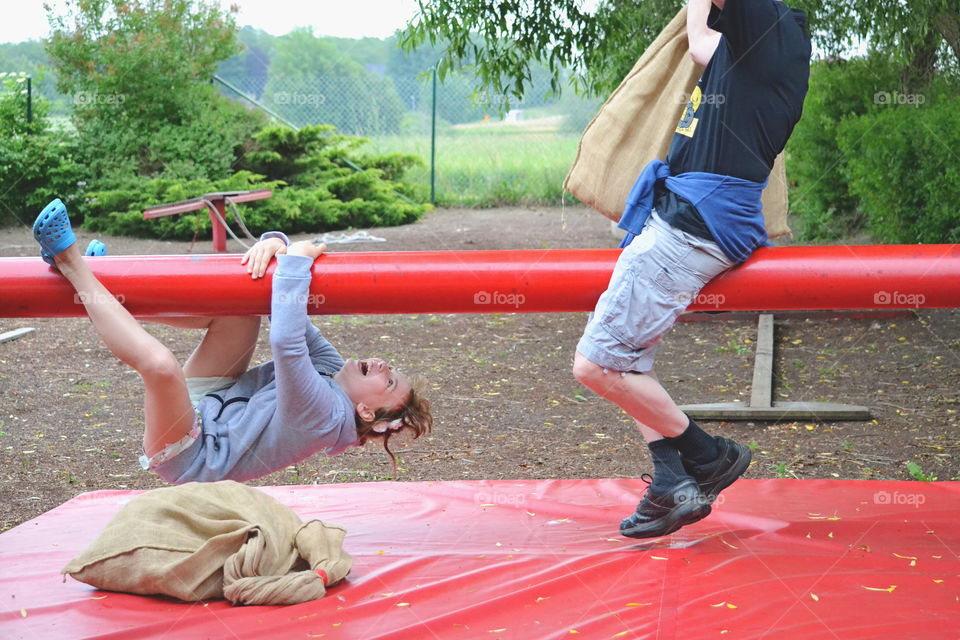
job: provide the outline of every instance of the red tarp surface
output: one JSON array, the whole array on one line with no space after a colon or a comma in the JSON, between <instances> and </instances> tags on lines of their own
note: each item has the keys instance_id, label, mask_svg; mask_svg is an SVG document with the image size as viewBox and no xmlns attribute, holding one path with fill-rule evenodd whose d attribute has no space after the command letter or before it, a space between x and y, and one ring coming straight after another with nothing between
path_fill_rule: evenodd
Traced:
<instances>
[{"instance_id":1,"label":"red tarp surface","mask_svg":"<svg viewBox=\"0 0 960 640\"><path fill-rule=\"evenodd\" d=\"M634 542L617 533L618 521L633 509L644 484L634 479L411 483L375 483L263 488L306 520L316 518L347 527L345 549L357 559L350 577L319 601L287 607L233 607L222 601L197 604L99 591L69 578L64 583L58 571L94 539L133 492L114 491L87 493L0 536L0 638L290 638L359 639L634 638L733 639L772 637L798 639L957 638L960 632L960 483L799 480L741 480L721 495L711 516L666 538Z\"/></svg>"}]
</instances>

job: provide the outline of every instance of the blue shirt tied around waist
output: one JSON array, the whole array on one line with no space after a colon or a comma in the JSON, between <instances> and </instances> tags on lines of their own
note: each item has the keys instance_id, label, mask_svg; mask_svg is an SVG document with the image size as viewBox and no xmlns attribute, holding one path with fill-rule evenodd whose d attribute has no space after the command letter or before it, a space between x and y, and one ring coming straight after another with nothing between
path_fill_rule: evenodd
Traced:
<instances>
[{"instance_id":1,"label":"blue shirt tied around waist","mask_svg":"<svg viewBox=\"0 0 960 640\"><path fill-rule=\"evenodd\" d=\"M657 158L646 165L628 195L624 211L618 226L627 232L619 248L627 247L641 231L653 208L654 186L658 180L664 180L667 188L688 201L699 211L722 251L732 260L738 263L745 261L757 247L768 244L762 209L761 195L767 181L760 183L736 177L703 172L685 172L672 177L668 164Z\"/></svg>"}]
</instances>

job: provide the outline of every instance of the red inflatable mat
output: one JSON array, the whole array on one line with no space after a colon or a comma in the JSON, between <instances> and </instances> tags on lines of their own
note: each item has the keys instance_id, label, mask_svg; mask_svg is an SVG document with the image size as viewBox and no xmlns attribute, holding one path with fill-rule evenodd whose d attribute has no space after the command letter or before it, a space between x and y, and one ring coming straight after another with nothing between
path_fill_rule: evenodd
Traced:
<instances>
[{"instance_id":1,"label":"red inflatable mat","mask_svg":"<svg viewBox=\"0 0 960 640\"><path fill-rule=\"evenodd\" d=\"M322 638L326 639L595 638L782 638L956 638L960 614L960 485L952 483L762 480L741 480L722 495L713 515L666 538L639 542L619 537L616 525L634 506L643 484L635 479L568 480L350 484L263 488L305 519L317 518L347 527L346 549L357 559L350 577L319 601L288 607L232 607L221 600L200 605L100 591L60 575L58 571L90 542L133 492L111 491L85 494L0 536L0 638Z\"/></svg>"}]
</instances>

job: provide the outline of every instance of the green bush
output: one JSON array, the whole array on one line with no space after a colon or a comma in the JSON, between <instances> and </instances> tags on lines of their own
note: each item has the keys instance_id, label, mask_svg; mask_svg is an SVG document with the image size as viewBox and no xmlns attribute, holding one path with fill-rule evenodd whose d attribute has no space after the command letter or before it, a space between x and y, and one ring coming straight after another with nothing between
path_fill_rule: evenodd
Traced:
<instances>
[{"instance_id":1,"label":"green bush","mask_svg":"<svg viewBox=\"0 0 960 640\"><path fill-rule=\"evenodd\" d=\"M155 178L164 177L188 179L202 177L214 180L225 179L232 173L235 160L243 151L242 144L267 122L264 117L222 97L210 85L194 84L189 89L193 99L185 103L183 111L175 119L151 121L131 116L119 104L113 113L101 109L84 117L78 117L76 123L84 164L104 189L120 187L131 177Z\"/></svg>"},{"instance_id":2,"label":"green bush","mask_svg":"<svg viewBox=\"0 0 960 640\"><path fill-rule=\"evenodd\" d=\"M202 178L187 180L176 178L128 179L119 187L91 192L86 201L86 227L91 230L115 234L187 239L210 232L210 220L205 211L147 220L142 215L144 208L161 203L185 200L208 192L269 188L275 192L272 198L245 205L242 214L245 225L254 235L275 228L291 233L316 232L346 228L405 224L418 220L430 206L410 202L399 196L403 170L418 160L415 156L396 154L369 159L373 168L357 171L346 165L352 151L364 143L363 139L340 136L329 126L314 126L297 131L287 127L266 127L247 142L245 154L236 162L240 170L228 178L217 180Z\"/></svg>"},{"instance_id":3,"label":"green bush","mask_svg":"<svg viewBox=\"0 0 960 640\"><path fill-rule=\"evenodd\" d=\"M0 96L0 205L0 224L9 224L17 221L29 225L42 208L55 197L63 197L69 204L72 198L68 194L77 196L83 189L83 172L75 159L77 148L75 139L71 134L52 130L47 117L49 103L42 99L34 99L32 123L26 120L26 96L17 82L11 81L3 87L4 91Z\"/></svg>"},{"instance_id":4,"label":"green bush","mask_svg":"<svg viewBox=\"0 0 960 640\"><path fill-rule=\"evenodd\" d=\"M960 114L956 107L956 97L960 84L942 78L922 93L891 95L885 103L863 116L843 122L838 131L838 141L844 152L844 173L849 185L849 193L859 199L859 205L865 216L867 229L875 240L886 243L960 243L960 211L957 207L957 196L960 192L960 163L957 158L960 147Z\"/></svg>"},{"instance_id":5,"label":"green bush","mask_svg":"<svg viewBox=\"0 0 960 640\"><path fill-rule=\"evenodd\" d=\"M861 116L876 108L875 99L879 92L889 92L899 85L896 68L877 55L845 61L822 61L812 65L809 91L805 101L803 115L788 143L789 162L786 167L791 184L790 201L791 212L799 217L798 236L806 241L829 241L856 233L862 229L865 221L859 210L856 197L849 192L846 176L846 155L838 137L838 131L844 122Z\"/></svg>"}]
</instances>

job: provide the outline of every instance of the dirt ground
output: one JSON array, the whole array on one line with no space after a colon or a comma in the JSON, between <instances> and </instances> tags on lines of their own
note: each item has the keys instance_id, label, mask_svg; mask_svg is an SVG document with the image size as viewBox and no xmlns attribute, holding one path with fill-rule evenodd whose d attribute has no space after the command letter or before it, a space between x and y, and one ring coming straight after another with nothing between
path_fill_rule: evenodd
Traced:
<instances>
[{"instance_id":1,"label":"dirt ground","mask_svg":"<svg viewBox=\"0 0 960 640\"><path fill-rule=\"evenodd\" d=\"M380 356L426 379L436 418L433 434L400 451L400 481L524 478L634 477L651 469L642 442L628 417L578 384L570 372L573 352L586 318L586 313L541 314L318 316L313 319L346 357ZM960 475L960 390L960 313L955 310L922 310L892 314L785 313L776 315L774 397L794 401L835 401L869 406L874 419L864 422L701 422L706 429L749 443L756 453L748 477L957 480ZM163 483L137 464L143 427L141 386L137 374L120 364L99 342L87 319L0 319L0 333L28 325L37 331L0 346L0 531L18 525L83 492L101 489L149 489ZM476 210L445 209L432 212L416 225L369 231L388 241L374 244L331 245L331 251L476 250L480 249L613 247L616 243L606 220L585 208L568 207ZM660 349L657 369L661 380L681 404L749 399L756 314L692 315L677 325ZM375 445L330 458L317 456L251 484L270 485L390 480L389 458ZM113 255L209 253L209 238L192 243L104 237ZM28 227L0 230L0 257L37 255ZM149 329L184 359L199 339L199 333L150 324ZM255 362L270 359L264 328ZM91 236L78 232L83 247ZM229 250L242 250L231 240Z\"/></svg>"}]
</instances>

